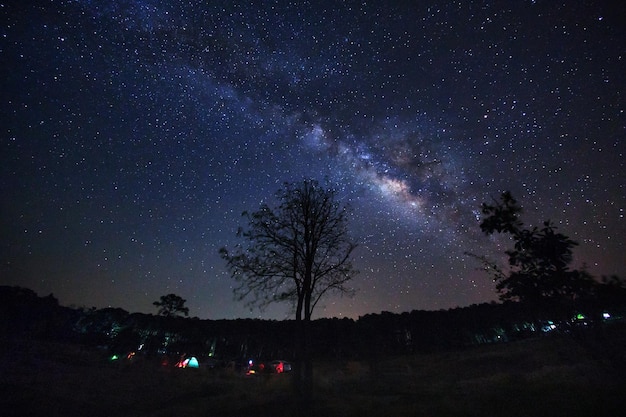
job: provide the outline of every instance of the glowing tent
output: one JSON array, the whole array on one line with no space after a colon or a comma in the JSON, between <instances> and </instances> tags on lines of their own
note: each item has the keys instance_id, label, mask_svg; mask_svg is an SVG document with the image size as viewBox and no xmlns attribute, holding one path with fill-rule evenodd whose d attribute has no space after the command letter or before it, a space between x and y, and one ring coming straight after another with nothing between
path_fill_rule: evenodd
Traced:
<instances>
[{"instance_id":1,"label":"glowing tent","mask_svg":"<svg viewBox=\"0 0 626 417\"><path fill-rule=\"evenodd\" d=\"M196 357L192 357L188 359L186 367L193 368L199 368L199 364L197 359Z\"/></svg>"},{"instance_id":2,"label":"glowing tent","mask_svg":"<svg viewBox=\"0 0 626 417\"><path fill-rule=\"evenodd\" d=\"M192 357L179 361L176 365L176 367L181 368L199 368L199 363L197 359L197 358L192 356Z\"/></svg>"}]
</instances>

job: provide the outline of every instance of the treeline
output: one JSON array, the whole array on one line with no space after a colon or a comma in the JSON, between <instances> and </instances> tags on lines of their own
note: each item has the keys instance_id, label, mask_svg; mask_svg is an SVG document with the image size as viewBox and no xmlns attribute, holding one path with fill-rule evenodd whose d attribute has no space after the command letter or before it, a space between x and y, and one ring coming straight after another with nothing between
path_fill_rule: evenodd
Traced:
<instances>
[{"instance_id":1,"label":"treeline","mask_svg":"<svg viewBox=\"0 0 626 417\"><path fill-rule=\"evenodd\" d=\"M31 290L18 287L0 286L0 337L37 339L69 342L100 349L112 354L125 355L131 352L155 358L167 355L175 357L184 353L217 363L242 363L250 359L292 359L294 350L295 321L291 320L280 321L251 319L221 320L203 320L196 318L166 317L140 313L130 313L120 308L78 309L61 306L53 295L41 297ZM590 299L581 300L567 308L539 309L518 302L486 303L467 307L436 311L417 310L400 314L385 312L362 316L358 320L331 318L317 319L312 322L311 349L315 358L331 360L361 359L374 360L385 355L458 349L473 345L502 342L554 332L572 332L584 328L595 328L626 317L626 287L614 285Z\"/></svg>"}]
</instances>

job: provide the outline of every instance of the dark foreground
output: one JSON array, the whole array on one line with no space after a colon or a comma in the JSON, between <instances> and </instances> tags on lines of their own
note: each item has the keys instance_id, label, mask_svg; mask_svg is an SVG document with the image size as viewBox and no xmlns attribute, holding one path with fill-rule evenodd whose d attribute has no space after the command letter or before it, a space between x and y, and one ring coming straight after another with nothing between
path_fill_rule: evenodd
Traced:
<instances>
[{"instance_id":1,"label":"dark foreground","mask_svg":"<svg viewBox=\"0 0 626 417\"><path fill-rule=\"evenodd\" d=\"M626 379L623 366L624 330L622 325L612 330L609 340L578 340L570 335L553 336L451 352L333 363L317 363L313 401L302 405L292 394L290 376L286 374L250 377L228 370L162 368L149 361L109 362L104 354L75 346L19 340L1 341L0 388L0 415L7 416L119 416L189 417L202 416L471 416L569 416L623 416L626 409Z\"/></svg>"}]
</instances>

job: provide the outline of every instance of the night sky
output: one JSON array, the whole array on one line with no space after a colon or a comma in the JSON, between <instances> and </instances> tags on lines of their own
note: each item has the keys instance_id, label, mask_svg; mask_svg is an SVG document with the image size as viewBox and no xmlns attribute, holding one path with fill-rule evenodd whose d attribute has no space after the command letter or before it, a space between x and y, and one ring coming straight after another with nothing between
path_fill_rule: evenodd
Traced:
<instances>
[{"instance_id":1,"label":"night sky","mask_svg":"<svg viewBox=\"0 0 626 417\"><path fill-rule=\"evenodd\" d=\"M360 245L354 254L356 295L352 298L328 298L314 311L314 317L353 317L370 313L449 309L497 299L493 282L464 251L487 255L505 265L503 250L511 244L505 237L487 237L479 231L479 205L510 189L524 208L528 226L550 219L581 245L574 252L575 268L584 264L593 275L625 275L626 177L624 158L626 151L626 16L622 2L555 0L478 1L348 2L87 0L0 3L0 239L0 284L25 286L43 296L53 293L64 306L119 307L131 312L157 313L151 302L172 291L186 299L191 315L204 319L260 317L274 319L289 318L288 306L251 311L232 297L233 282L217 250L237 244L236 229L245 224L241 214L269 201L284 182L312 177L337 188L341 202L351 205L350 234Z\"/></svg>"}]
</instances>

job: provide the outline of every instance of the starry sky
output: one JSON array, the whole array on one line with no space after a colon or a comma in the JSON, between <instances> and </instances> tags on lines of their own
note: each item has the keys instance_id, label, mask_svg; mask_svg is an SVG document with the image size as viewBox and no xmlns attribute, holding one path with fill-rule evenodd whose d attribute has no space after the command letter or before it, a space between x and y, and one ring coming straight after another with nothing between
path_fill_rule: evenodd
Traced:
<instances>
[{"instance_id":1,"label":"starry sky","mask_svg":"<svg viewBox=\"0 0 626 417\"><path fill-rule=\"evenodd\" d=\"M573 258L596 276L625 273L626 200L624 155L626 151L626 14L620 1L521 0L511 1L212 1L102 0L0 2L0 284L26 286L42 296L53 293L64 306L120 307L131 312L157 313L151 302L172 291L186 299L191 315L204 319L260 318L281 319L290 317L288 305L252 311L232 298L233 283L218 253L219 247L234 245L243 210L254 211L285 183L310 178L328 182L351 209L349 233L360 245L352 258L360 274L352 281L357 293L353 298L327 298L315 310L314 317L357 317L369 313L448 309L497 299L493 282L464 251L487 255L505 265L504 251L511 243L504 237L486 237L479 230L479 206L509 189L525 209L524 221L531 226L552 218L562 232L579 242Z\"/></svg>"}]
</instances>

